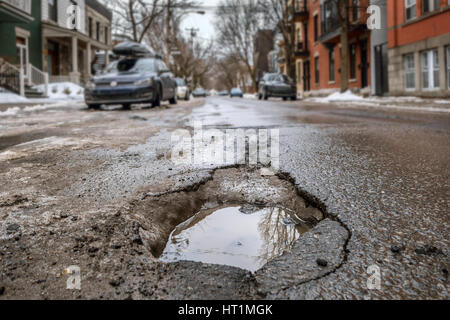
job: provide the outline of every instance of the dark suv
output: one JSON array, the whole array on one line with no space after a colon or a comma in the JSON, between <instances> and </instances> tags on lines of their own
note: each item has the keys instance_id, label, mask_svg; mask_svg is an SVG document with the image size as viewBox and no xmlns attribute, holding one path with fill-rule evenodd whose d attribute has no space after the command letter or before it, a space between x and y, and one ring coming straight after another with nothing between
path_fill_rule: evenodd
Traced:
<instances>
[{"instance_id":1,"label":"dark suv","mask_svg":"<svg viewBox=\"0 0 450 320\"><path fill-rule=\"evenodd\" d=\"M292 100L297 100L297 89L295 84L290 78L283 74L267 74L260 80L258 94L258 98L266 100L270 97L280 97L286 100L289 98Z\"/></svg>"},{"instance_id":2,"label":"dark suv","mask_svg":"<svg viewBox=\"0 0 450 320\"><path fill-rule=\"evenodd\" d=\"M145 51L136 44L134 48L139 48L140 52L133 49L128 51L126 56L106 67L104 72L99 75L92 78L87 84L85 90L85 101L89 108L98 108L102 105L120 104L126 109L130 108L131 104L140 103L151 103L153 107L159 106L161 101L168 100L172 104L177 104L177 96L176 92L177 84L172 74L164 62L157 56Z\"/></svg>"}]
</instances>

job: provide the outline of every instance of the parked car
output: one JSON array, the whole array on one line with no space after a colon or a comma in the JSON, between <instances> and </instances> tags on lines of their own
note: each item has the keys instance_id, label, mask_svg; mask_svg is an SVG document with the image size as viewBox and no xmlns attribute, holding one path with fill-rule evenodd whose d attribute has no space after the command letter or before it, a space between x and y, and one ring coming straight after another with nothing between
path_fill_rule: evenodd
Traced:
<instances>
[{"instance_id":1,"label":"parked car","mask_svg":"<svg viewBox=\"0 0 450 320\"><path fill-rule=\"evenodd\" d=\"M207 91L202 88L198 88L194 90L192 94L195 97L207 97Z\"/></svg>"},{"instance_id":2,"label":"parked car","mask_svg":"<svg viewBox=\"0 0 450 320\"><path fill-rule=\"evenodd\" d=\"M190 99L190 93L189 89L184 80L180 78L176 78L177 86L177 98L179 99L183 99L187 101L191 100Z\"/></svg>"},{"instance_id":3,"label":"parked car","mask_svg":"<svg viewBox=\"0 0 450 320\"><path fill-rule=\"evenodd\" d=\"M271 97L280 97L286 100L289 98L292 100L297 100L297 89L295 84L290 78L283 74L266 74L261 80L259 84L258 97L260 100L262 99L266 100Z\"/></svg>"},{"instance_id":4,"label":"parked car","mask_svg":"<svg viewBox=\"0 0 450 320\"><path fill-rule=\"evenodd\" d=\"M228 96L229 94L230 93L226 90L222 91L221 91L217 94L220 96Z\"/></svg>"},{"instance_id":5,"label":"parked car","mask_svg":"<svg viewBox=\"0 0 450 320\"><path fill-rule=\"evenodd\" d=\"M241 89L239 88L232 88L230 91L230 96L231 98L236 97L244 98L243 97L243 93Z\"/></svg>"},{"instance_id":6,"label":"parked car","mask_svg":"<svg viewBox=\"0 0 450 320\"><path fill-rule=\"evenodd\" d=\"M117 62L113 62L105 68L104 72L92 78L87 84L85 90L85 101L89 108L97 109L102 105L108 105L121 104L125 109L129 109L131 104L140 103L151 103L153 107L159 106L161 102L167 100L172 104L177 104L177 96L176 92L177 84L172 74L166 65L159 57L148 50L143 46L130 42L124 42L115 47L113 51L117 55L126 55Z\"/></svg>"}]
</instances>

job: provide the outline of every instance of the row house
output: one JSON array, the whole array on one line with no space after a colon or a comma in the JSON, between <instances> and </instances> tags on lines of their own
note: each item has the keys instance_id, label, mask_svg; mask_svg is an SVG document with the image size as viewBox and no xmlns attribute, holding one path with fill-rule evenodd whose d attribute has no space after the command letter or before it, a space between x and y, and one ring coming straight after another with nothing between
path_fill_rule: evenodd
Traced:
<instances>
[{"instance_id":1,"label":"row house","mask_svg":"<svg viewBox=\"0 0 450 320\"><path fill-rule=\"evenodd\" d=\"M377 95L414 95L428 97L448 97L450 85L450 0L348 0L348 64L349 88ZM292 13L291 18L295 43L294 53L295 63L295 72L286 70L285 59L280 60L281 72L294 74L299 92L309 94L316 92L327 93L332 90L338 90L341 86L341 25L338 14L337 0L291 0L288 4ZM379 19L377 28L369 30L367 23L372 13ZM285 54L283 41L279 41L280 53ZM371 8L368 14L369 6L376 6L378 12Z\"/></svg>"},{"instance_id":2,"label":"row house","mask_svg":"<svg viewBox=\"0 0 450 320\"><path fill-rule=\"evenodd\" d=\"M96 0L0 0L0 41L2 45L0 49L0 85L24 94L23 85L16 85L21 81L27 86L51 82L59 82L68 81L80 84L88 80L91 75L91 66L97 52L108 52L111 48L111 27L112 13ZM107 60L108 54L103 55Z\"/></svg>"},{"instance_id":3,"label":"row house","mask_svg":"<svg viewBox=\"0 0 450 320\"><path fill-rule=\"evenodd\" d=\"M341 54L341 45L340 41L341 27L338 15L337 0L293 0L293 6L292 22L295 27L295 49L294 47L296 81L299 92L304 92L336 90L341 87L341 68L340 64ZM371 51L370 34L366 22L368 17L367 12L368 0L349 0L349 27L348 36L349 46L348 50L349 54L348 68L349 80L349 87L353 89L358 88L368 88L371 82L371 74L370 67Z\"/></svg>"},{"instance_id":4,"label":"row house","mask_svg":"<svg viewBox=\"0 0 450 320\"><path fill-rule=\"evenodd\" d=\"M91 75L91 65L94 59L94 53L100 51L108 52L111 48L111 19L113 14L96 0L41 0L42 10L42 20L43 58L43 70L49 73L52 82L59 82L68 81L76 83L83 83L87 81ZM78 15L76 20L71 20L68 13L72 13L68 7L75 4L79 9ZM104 55L108 58L108 53Z\"/></svg>"},{"instance_id":5,"label":"row house","mask_svg":"<svg viewBox=\"0 0 450 320\"><path fill-rule=\"evenodd\" d=\"M387 12L389 83L389 90L391 95L414 95L428 97L450 97L450 0L405 0L391 1L387 0Z\"/></svg>"}]
</instances>

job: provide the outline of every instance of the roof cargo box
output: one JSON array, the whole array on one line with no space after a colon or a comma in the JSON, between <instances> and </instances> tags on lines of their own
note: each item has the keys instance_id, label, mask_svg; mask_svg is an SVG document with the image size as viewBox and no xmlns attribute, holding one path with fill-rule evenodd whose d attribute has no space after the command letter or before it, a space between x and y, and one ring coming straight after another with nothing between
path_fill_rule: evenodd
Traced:
<instances>
[{"instance_id":1,"label":"roof cargo box","mask_svg":"<svg viewBox=\"0 0 450 320\"><path fill-rule=\"evenodd\" d=\"M120 43L113 48L113 52L115 55L126 56L136 56L153 55L152 51L148 46L134 42L128 41Z\"/></svg>"}]
</instances>

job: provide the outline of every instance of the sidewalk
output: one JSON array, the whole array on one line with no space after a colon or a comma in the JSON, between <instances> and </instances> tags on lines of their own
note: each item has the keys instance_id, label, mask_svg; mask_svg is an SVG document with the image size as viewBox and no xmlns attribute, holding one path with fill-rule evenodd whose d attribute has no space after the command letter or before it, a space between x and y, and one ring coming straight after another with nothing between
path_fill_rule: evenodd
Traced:
<instances>
[{"instance_id":1,"label":"sidewalk","mask_svg":"<svg viewBox=\"0 0 450 320\"><path fill-rule=\"evenodd\" d=\"M322 103L326 104L333 103L339 105L362 107L373 108L390 109L410 111L442 112L450 112L450 99L428 99L410 96L392 97L379 97L373 96L366 98L359 96L348 91L344 93L334 93L326 97L313 97L300 100L304 102Z\"/></svg>"}]
</instances>

